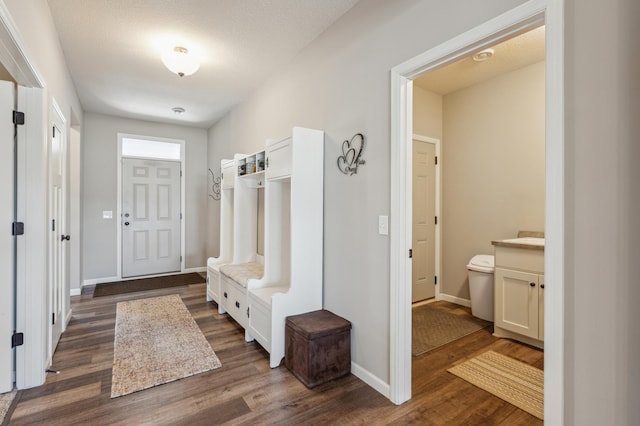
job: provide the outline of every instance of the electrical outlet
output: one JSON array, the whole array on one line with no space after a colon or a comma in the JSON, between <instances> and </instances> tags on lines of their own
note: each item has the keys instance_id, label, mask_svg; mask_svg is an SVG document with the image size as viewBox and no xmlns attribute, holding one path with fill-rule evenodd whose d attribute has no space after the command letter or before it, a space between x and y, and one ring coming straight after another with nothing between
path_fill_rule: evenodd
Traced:
<instances>
[{"instance_id":1,"label":"electrical outlet","mask_svg":"<svg viewBox=\"0 0 640 426\"><path fill-rule=\"evenodd\" d=\"M378 231L380 235L388 235L389 232L388 227L388 216L384 216L380 215L379 218L378 227Z\"/></svg>"}]
</instances>

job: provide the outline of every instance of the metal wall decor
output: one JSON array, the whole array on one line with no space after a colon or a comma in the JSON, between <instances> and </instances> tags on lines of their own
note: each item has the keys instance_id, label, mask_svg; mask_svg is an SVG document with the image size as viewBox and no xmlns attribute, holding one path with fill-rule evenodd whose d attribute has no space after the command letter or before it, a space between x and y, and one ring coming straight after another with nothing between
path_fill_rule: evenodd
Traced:
<instances>
[{"instance_id":1,"label":"metal wall decor","mask_svg":"<svg viewBox=\"0 0 640 426\"><path fill-rule=\"evenodd\" d=\"M210 190L212 192L207 195L212 198L214 200L220 200L221 196L221 177L216 178L213 171L209 168L208 170L211 176L211 185Z\"/></svg>"},{"instance_id":2,"label":"metal wall decor","mask_svg":"<svg viewBox=\"0 0 640 426\"><path fill-rule=\"evenodd\" d=\"M358 167L360 165L364 165L365 161L362 157L365 147L365 136L361 133L357 133L349 140L342 141L342 155L339 156L337 160L337 166L342 173L346 175L353 175L357 173Z\"/></svg>"}]
</instances>

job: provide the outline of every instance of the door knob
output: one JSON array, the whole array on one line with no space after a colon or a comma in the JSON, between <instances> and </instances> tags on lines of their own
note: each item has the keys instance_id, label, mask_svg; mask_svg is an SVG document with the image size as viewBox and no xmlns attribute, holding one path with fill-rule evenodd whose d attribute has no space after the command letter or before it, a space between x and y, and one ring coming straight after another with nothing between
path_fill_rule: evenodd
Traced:
<instances>
[{"instance_id":1,"label":"door knob","mask_svg":"<svg viewBox=\"0 0 640 426\"><path fill-rule=\"evenodd\" d=\"M70 240L70 235L61 235L61 241L63 241L64 243L65 240L68 241Z\"/></svg>"},{"instance_id":2,"label":"door knob","mask_svg":"<svg viewBox=\"0 0 640 426\"><path fill-rule=\"evenodd\" d=\"M129 226L130 223L127 221L128 222L124 222L125 227L126 226Z\"/></svg>"}]
</instances>

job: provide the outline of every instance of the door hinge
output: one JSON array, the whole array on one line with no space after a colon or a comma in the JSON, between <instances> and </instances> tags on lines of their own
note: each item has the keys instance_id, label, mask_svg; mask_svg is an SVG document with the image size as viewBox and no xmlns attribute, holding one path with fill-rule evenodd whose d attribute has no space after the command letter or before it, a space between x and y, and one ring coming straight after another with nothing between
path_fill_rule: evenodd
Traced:
<instances>
[{"instance_id":1,"label":"door hinge","mask_svg":"<svg viewBox=\"0 0 640 426\"><path fill-rule=\"evenodd\" d=\"M437 276L434 276L434 285L437 285Z\"/></svg>"},{"instance_id":2,"label":"door hinge","mask_svg":"<svg viewBox=\"0 0 640 426\"><path fill-rule=\"evenodd\" d=\"M55 323L55 313L52 313L52 325L56 324Z\"/></svg>"},{"instance_id":3,"label":"door hinge","mask_svg":"<svg viewBox=\"0 0 640 426\"><path fill-rule=\"evenodd\" d=\"M438 223L438 218L439 217L435 216L435 225L439 224Z\"/></svg>"},{"instance_id":4,"label":"door hinge","mask_svg":"<svg viewBox=\"0 0 640 426\"><path fill-rule=\"evenodd\" d=\"M52 231L55 231L55 219L52 219Z\"/></svg>"},{"instance_id":5,"label":"door hinge","mask_svg":"<svg viewBox=\"0 0 640 426\"><path fill-rule=\"evenodd\" d=\"M412 254L412 249L409 249L409 258L412 258L413 252Z\"/></svg>"},{"instance_id":6,"label":"door hinge","mask_svg":"<svg viewBox=\"0 0 640 426\"><path fill-rule=\"evenodd\" d=\"M180 220L184 219L183 218L183 216L181 212L180 214Z\"/></svg>"},{"instance_id":7,"label":"door hinge","mask_svg":"<svg viewBox=\"0 0 640 426\"><path fill-rule=\"evenodd\" d=\"M438 165L438 158L439 157L435 156L435 165Z\"/></svg>"},{"instance_id":8,"label":"door hinge","mask_svg":"<svg viewBox=\"0 0 640 426\"><path fill-rule=\"evenodd\" d=\"M25 121L25 115L23 112L15 111L14 109L13 114L13 123L16 125L24 125Z\"/></svg>"},{"instance_id":9,"label":"door hinge","mask_svg":"<svg viewBox=\"0 0 640 426\"><path fill-rule=\"evenodd\" d=\"M183 175L182 169L180 172L180 177L184 176Z\"/></svg>"},{"instance_id":10,"label":"door hinge","mask_svg":"<svg viewBox=\"0 0 640 426\"><path fill-rule=\"evenodd\" d=\"M180 262L182 262L182 258L183 259L181 255L180 257Z\"/></svg>"},{"instance_id":11,"label":"door hinge","mask_svg":"<svg viewBox=\"0 0 640 426\"><path fill-rule=\"evenodd\" d=\"M57 127L53 126L52 131L52 137L55 138L56 134L56 128Z\"/></svg>"},{"instance_id":12,"label":"door hinge","mask_svg":"<svg viewBox=\"0 0 640 426\"><path fill-rule=\"evenodd\" d=\"M24 233L24 223L22 222L13 222L12 225L12 235L14 236L23 235Z\"/></svg>"},{"instance_id":13,"label":"door hinge","mask_svg":"<svg viewBox=\"0 0 640 426\"><path fill-rule=\"evenodd\" d=\"M23 345L24 343L24 334L22 333L18 333L14 332L12 336L11 342L12 344L12 348Z\"/></svg>"}]
</instances>

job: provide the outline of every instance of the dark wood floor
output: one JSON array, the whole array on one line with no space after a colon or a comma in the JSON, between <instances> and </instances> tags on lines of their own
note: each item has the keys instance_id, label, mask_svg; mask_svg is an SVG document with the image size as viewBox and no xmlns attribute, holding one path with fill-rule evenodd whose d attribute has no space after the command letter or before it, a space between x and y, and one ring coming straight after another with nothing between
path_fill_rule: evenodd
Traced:
<instances>
[{"instance_id":1,"label":"dark wood floor","mask_svg":"<svg viewBox=\"0 0 640 426\"><path fill-rule=\"evenodd\" d=\"M505 339L496 339L485 329L413 359L413 399L398 407L353 375L308 390L283 366L270 370L267 353L256 343L245 343L240 327L226 315L218 315L215 303L206 303L204 283L182 287L95 298L90 293L72 298L73 317L59 344L53 360L53 368L60 371L59 375L49 374L45 385L20 392L9 425L36 424L59 425L86 424L158 425L171 424L189 425L200 424L254 424L315 425L319 424L434 425L478 425L483 424L526 425L543 424L540 420L445 371L452 364L490 349L513 357L540 368L543 364L543 352ZM179 293L221 361L223 368L118 398L110 399L111 375L116 302L173 293ZM444 302L436 302L436 307L469 316L468 309Z\"/></svg>"}]
</instances>

